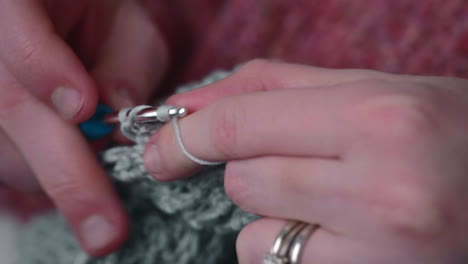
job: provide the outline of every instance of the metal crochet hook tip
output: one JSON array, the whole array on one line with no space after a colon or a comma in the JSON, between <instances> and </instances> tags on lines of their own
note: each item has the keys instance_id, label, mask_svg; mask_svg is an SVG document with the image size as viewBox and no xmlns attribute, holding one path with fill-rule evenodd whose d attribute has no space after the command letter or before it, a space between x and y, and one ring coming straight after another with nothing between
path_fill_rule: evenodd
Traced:
<instances>
[{"instance_id":1,"label":"metal crochet hook tip","mask_svg":"<svg viewBox=\"0 0 468 264\"><path fill-rule=\"evenodd\" d=\"M149 107L144 109L137 113L135 118L135 122L143 123L158 122L166 122L175 117L185 117L188 113L187 108L183 107L177 107L164 105L159 107ZM119 124L120 122L118 116L120 112L113 112L106 115L103 120L106 123L112 125ZM127 114L131 111L127 111Z\"/></svg>"}]
</instances>

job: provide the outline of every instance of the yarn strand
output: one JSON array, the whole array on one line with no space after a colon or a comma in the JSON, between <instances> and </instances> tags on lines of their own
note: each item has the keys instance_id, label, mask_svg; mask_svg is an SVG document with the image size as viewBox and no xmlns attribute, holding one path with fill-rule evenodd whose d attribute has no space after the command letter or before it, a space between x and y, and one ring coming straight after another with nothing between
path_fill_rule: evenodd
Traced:
<instances>
[{"instance_id":1,"label":"yarn strand","mask_svg":"<svg viewBox=\"0 0 468 264\"><path fill-rule=\"evenodd\" d=\"M148 136L155 131L158 125L149 123L143 124L136 122L135 119L139 112L152 106L141 105L133 108L128 108L122 109L119 113L118 117L121 124L121 130L124 135L135 142L144 135ZM177 143L180 149L185 156L192 161L200 165L207 166L214 166L223 164L225 162L221 162L207 161L196 157L188 151L183 142L180 129L178 123L179 116L174 116L171 118L169 114L169 110L174 106L166 105L162 105L157 108L158 115L157 113L158 119L161 123L165 123L171 121L173 126Z\"/></svg>"},{"instance_id":2,"label":"yarn strand","mask_svg":"<svg viewBox=\"0 0 468 264\"><path fill-rule=\"evenodd\" d=\"M186 148L183 142L181 135L180 129L178 123L178 118L173 116L172 121L172 122L177 142L183 154L188 158L194 162L201 165L212 166L220 165L224 163L225 162L216 162L203 160L192 155Z\"/></svg>"}]
</instances>

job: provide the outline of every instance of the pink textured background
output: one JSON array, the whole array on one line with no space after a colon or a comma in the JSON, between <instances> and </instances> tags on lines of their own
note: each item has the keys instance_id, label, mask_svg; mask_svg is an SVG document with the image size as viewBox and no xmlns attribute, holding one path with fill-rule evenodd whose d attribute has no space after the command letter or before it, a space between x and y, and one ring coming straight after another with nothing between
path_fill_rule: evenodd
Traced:
<instances>
[{"instance_id":1,"label":"pink textured background","mask_svg":"<svg viewBox=\"0 0 468 264\"><path fill-rule=\"evenodd\" d=\"M142 0L151 6L156 20L165 25L164 30L170 37L171 47L176 47L173 52L178 58L179 66L174 74L178 83L199 78L216 68L229 68L236 64L257 57L275 58L287 61L334 68L367 68L398 73L468 77L468 1L464 0L232 0L174 0L164 4L153 0Z\"/></svg>"},{"instance_id":2,"label":"pink textured background","mask_svg":"<svg viewBox=\"0 0 468 264\"><path fill-rule=\"evenodd\" d=\"M235 65L253 58L262 57L334 68L366 68L398 73L468 77L468 1L464 0L231 0L173 0L169 1L157 0L140 0L148 9L168 38L174 59L174 63L166 84L170 86L198 79L218 68L229 69ZM0 208L22 208L18 212L25 216L44 207L47 202L37 196L27 196L0 190Z\"/></svg>"}]
</instances>

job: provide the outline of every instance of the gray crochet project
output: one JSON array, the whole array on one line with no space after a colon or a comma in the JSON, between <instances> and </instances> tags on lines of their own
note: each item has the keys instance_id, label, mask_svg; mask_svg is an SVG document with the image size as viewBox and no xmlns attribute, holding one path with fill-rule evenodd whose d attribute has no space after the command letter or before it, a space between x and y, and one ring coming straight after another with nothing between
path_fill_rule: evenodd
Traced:
<instances>
[{"instance_id":1,"label":"gray crochet project","mask_svg":"<svg viewBox=\"0 0 468 264\"><path fill-rule=\"evenodd\" d=\"M225 193L223 183L224 165L208 167L189 179L172 182L159 182L153 179L144 168L142 157L145 143L150 135L160 127L160 126L145 127L136 132L134 140L136 144L132 146L118 146L104 151L101 156L101 162L113 181L128 211L131 221L131 231L129 239L119 251L102 258L91 258L81 250L63 218L55 211L37 217L26 227L19 240L19 264L187 264L191 263L222 264L236 263L235 241L238 234L243 227L258 217L242 211L232 203ZM200 82L189 84L178 88L176 92L182 92L206 85L226 77L231 72L216 71Z\"/></svg>"}]
</instances>

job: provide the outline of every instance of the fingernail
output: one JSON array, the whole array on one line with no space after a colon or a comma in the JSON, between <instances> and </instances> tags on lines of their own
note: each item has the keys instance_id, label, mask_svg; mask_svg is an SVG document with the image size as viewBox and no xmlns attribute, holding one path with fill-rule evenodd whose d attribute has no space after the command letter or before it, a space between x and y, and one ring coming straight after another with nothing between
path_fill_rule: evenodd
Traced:
<instances>
[{"instance_id":1,"label":"fingernail","mask_svg":"<svg viewBox=\"0 0 468 264\"><path fill-rule=\"evenodd\" d=\"M159 149L156 144L151 144L148 148L144 156L144 163L146 167L147 170L153 175L157 174L161 172L161 166L160 162L161 160L160 156Z\"/></svg>"},{"instance_id":2,"label":"fingernail","mask_svg":"<svg viewBox=\"0 0 468 264\"><path fill-rule=\"evenodd\" d=\"M80 111L82 103L82 96L80 92L75 89L67 87L59 87L53 92L51 96L51 100L53 104L59 113L66 119L71 119Z\"/></svg>"},{"instance_id":3,"label":"fingernail","mask_svg":"<svg viewBox=\"0 0 468 264\"><path fill-rule=\"evenodd\" d=\"M81 228L81 236L86 246L87 247L93 250L98 250L103 248L107 246L114 241L117 237L117 232L111 223L107 219L100 215L94 215L89 217L82 223Z\"/></svg>"},{"instance_id":4,"label":"fingernail","mask_svg":"<svg viewBox=\"0 0 468 264\"><path fill-rule=\"evenodd\" d=\"M119 109L127 107L131 107L135 106L135 104L128 90L123 88L119 88L114 91L114 92L111 97L111 102L113 107L115 107Z\"/></svg>"}]
</instances>

